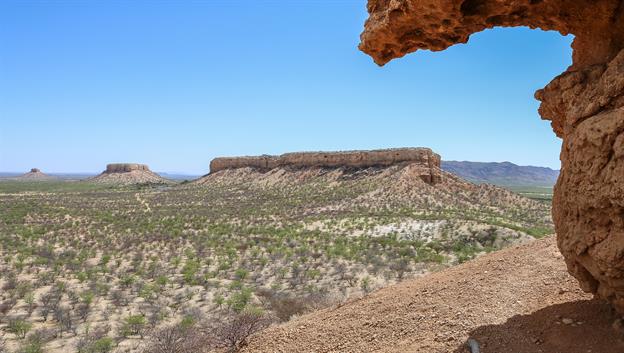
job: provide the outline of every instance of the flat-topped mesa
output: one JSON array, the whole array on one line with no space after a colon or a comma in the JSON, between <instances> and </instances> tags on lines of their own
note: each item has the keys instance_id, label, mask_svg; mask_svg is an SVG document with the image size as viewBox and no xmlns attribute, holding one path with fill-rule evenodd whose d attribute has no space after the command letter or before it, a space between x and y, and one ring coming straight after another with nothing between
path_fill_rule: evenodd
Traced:
<instances>
[{"instance_id":1,"label":"flat-topped mesa","mask_svg":"<svg viewBox=\"0 0 624 353\"><path fill-rule=\"evenodd\" d=\"M53 176L50 176L44 173L38 168L31 168L28 172L16 178L16 180L38 181L51 180L53 180L57 178Z\"/></svg>"},{"instance_id":2,"label":"flat-topped mesa","mask_svg":"<svg viewBox=\"0 0 624 353\"><path fill-rule=\"evenodd\" d=\"M266 155L258 156L228 157L221 157L213 159L210 164L210 174L227 169L250 168L266 171L277 168L295 168L299 169L306 168L353 168L386 167L399 164L417 164L426 168L422 176L423 180L429 183L435 183L439 181L440 156L427 148L399 148L391 149L360 151L320 152L302 152L288 153L277 156Z\"/></svg>"},{"instance_id":3,"label":"flat-topped mesa","mask_svg":"<svg viewBox=\"0 0 624 353\"><path fill-rule=\"evenodd\" d=\"M147 165L134 163L115 163L111 164L108 164L106 169L100 174L88 180L92 182L107 184L129 185L136 184L168 184L172 182L151 171Z\"/></svg>"},{"instance_id":4,"label":"flat-topped mesa","mask_svg":"<svg viewBox=\"0 0 624 353\"><path fill-rule=\"evenodd\" d=\"M148 166L144 164L128 163L115 163L113 164L108 164L104 173L122 173L136 171L150 171Z\"/></svg>"}]
</instances>

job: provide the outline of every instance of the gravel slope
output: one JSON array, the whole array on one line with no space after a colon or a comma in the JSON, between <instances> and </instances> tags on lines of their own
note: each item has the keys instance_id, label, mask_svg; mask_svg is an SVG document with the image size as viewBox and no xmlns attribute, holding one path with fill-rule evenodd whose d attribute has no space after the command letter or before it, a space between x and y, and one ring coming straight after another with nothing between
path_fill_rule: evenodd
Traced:
<instances>
[{"instance_id":1,"label":"gravel slope","mask_svg":"<svg viewBox=\"0 0 624 353\"><path fill-rule=\"evenodd\" d=\"M482 352L568 352L624 352L623 332L613 328L616 317L607 305L580 291L576 282L567 272L553 236L528 244L502 250L446 270L377 291L364 298L350 302L340 307L322 310L269 329L253 337L244 352L468 352L464 344L469 337L475 338L481 344Z\"/></svg>"}]
</instances>

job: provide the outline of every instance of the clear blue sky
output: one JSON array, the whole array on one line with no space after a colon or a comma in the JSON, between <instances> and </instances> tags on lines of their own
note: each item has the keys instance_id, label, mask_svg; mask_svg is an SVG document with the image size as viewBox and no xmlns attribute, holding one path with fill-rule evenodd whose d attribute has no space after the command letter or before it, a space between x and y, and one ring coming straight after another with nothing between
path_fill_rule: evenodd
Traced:
<instances>
[{"instance_id":1,"label":"clear blue sky","mask_svg":"<svg viewBox=\"0 0 624 353\"><path fill-rule=\"evenodd\" d=\"M539 119L534 93L571 64L570 37L523 28L495 29L473 35L468 45L457 45L441 53L418 52L380 68L356 48L366 15L364 0L252 1L4 1L0 2L0 171L24 171L34 166L49 172L100 172L108 162L139 162L149 164L152 170L206 174L211 158L222 155L278 154L287 151L365 149L408 146L428 146L448 160L503 161L559 168L560 141L554 136L548 122Z\"/></svg>"}]
</instances>

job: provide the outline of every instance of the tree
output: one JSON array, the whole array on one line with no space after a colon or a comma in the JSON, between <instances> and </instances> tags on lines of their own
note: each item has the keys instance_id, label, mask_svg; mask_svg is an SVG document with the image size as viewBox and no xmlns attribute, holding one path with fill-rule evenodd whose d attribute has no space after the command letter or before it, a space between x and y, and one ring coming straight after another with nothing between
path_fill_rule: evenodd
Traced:
<instances>
[{"instance_id":1,"label":"tree","mask_svg":"<svg viewBox=\"0 0 624 353\"><path fill-rule=\"evenodd\" d=\"M60 293L53 290L49 290L49 291L42 295L40 299L41 305L42 306L41 310L41 314L44 320L47 321L48 316L50 313L55 311L59 304L61 297Z\"/></svg>"},{"instance_id":2,"label":"tree","mask_svg":"<svg viewBox=\"0 0 624 353\"><path fill-rule=\"evenodd\" d=\"M58 306L54 313L54 319L58 322L59 326L59 333L62 335L63 332L72 332L75 336L77 328L74 323L72 319L71 313L69 309L62 306Z\"/></svg>"},{"instance_id":3,"label":"tree","mask_svg":"<svg viewBox=\"0 0 624 353\"><path fill-rule=\"evenodd\" d=\"M25 339L26 335L31 328L32 328L32 324L25 321L26 320L20 319L11 319L8 324L7 329L10 332L14 334L20 339Z\"/></svg>"},{"instance_id":4,"label":"tree","mask_svg":"<svg viewBox=\"0 0 624 353\"><path fill-rule=\"evenodd\" d=\"M221 308L225 302L225 298L220 294L216 294L214 297L213 301L217 306L220 310Z\"/></svg>"},{"instance_id":5,"label":"tree","mask_svg":"<svg viewBox=\"0 0 624 353\"><path fill-rule=\"evenodd\" d=\"M168 326L153 332L148 338L148 342L143 351L145 353L195 353L207 346L207 337L203 334L194 330L190 330L178 325L173 326Z\"/></svg>"},{"instance_id":6,"label":"tree","mask_svg":"<svg viewBox=\"0 0 624 353\"><path fill-rule=\"evenodd\" d=\"M238 292L233 294L227 299L227 303L230 308L236 312L239 312L243 311L251 299L252 295L252 290L248 288L243 288Z\"/></svg>"},{"instance_id":7,"label":"tree","mask_svg":"<svg viewBox=\"0 0 624 353\"><path fill-rule=\"evenodd\" d=\"M36 307L35 298L34 294L31 292L27 294L26 294L24 298L25 303L27 304L27 308L28 316L32 315L32 313Z\"/></svg>"},{"instance_id":8,"label":"tree","mask_svg":"<svg viewBox=\"0 0 624 353\"><path fill-rule=\"evenodd\" d=\"M216 329L216 336L225 346L229 347L231 351L236 351L246 344L249 336L269 326L271 321L261 310L255 309L245 309L245 310L236 315L231 321L224 324Z\"/></svg>"},{"instance_id":9,"label":"tree","mask_svg":"<svg viewBox=\"0 0 624 353\"><path fill-rule=\"evenodd\" d=\"M133 315L126 317L120 329L120 334L125 337L132 335L140 335L141 338L143 338L146 325L146 320L144 315Z\"/></svg>"},{"instance_id":10,"label":"tree","mask_svg":"<svg viewBox=\"0 0 624 353\"><path fill-rule=\"evenodd\" d=\"M97 339L90 337L86 337L81 339L77 345L77 353L107 353L112 352L115 345L114 340L110 337L102 337Z\"/></svg>"},{"instance_id":11,"label":"tree","mask_svg":"<svg viewBox=\"0 0 624 353\"><path fill-rule=\"evenodd\" d=\"M371 284L370 277L366 276L360 280L360 287L365 293L369 293L371 290Z\"/></svg>"},{"instance_id":12,"label":"tree","mask_svg":"<svg viewBox=\"0 0 624 353\"><path fill-rule=\"evenodd\" d=\"M86 320L88 317L90 310L90 306L86 303L79 303L77 307L77 313L82 322L86 322Z\"/></svg>"},{"instance_id":13,"label":"tree","mask_svg":"<svg viewBox=\"0 0 624 353\"><path fill-rule=\"evenodd\" d=\"M115 345L115 343L113 339L107 336L107 334L110 330L110 325L102 325L96 327L92 330L87 327L85 335L78 340L76 347L78 353L107 353L112 351Z\"/></svg>"}]
</instances>

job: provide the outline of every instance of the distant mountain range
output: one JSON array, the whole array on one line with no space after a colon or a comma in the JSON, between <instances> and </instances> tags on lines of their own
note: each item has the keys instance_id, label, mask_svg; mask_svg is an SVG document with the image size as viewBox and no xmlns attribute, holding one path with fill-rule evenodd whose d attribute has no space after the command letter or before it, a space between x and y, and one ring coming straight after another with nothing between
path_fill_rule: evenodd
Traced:
<instances>
[{"instance_id":1,"label":"distant mountain range","mask_svg":"<svg viewBox=\"0 0 624 353\"><path fill-rule=\"evenodd\" d=\"M555 183L559 174L559 170L555 170L546 167L526 166L521 166L508 162L499 163L495 162L446 161L442 161L441 165L442 169L477 184L487 183L505 187L552 187ZM61 179L84 179L95 176L95 173L49 173L49 175L57 177ZM162 172L158 173L163 177L174 180L192 180L198 178L198 175L190 175L182 173L170 173ZM14 173L0 172L0 179L15 177L24 173Z\"/></svg>"},{"instance_id":2,"label":"distant mountain range","mask_svg":"<svg viewBox=\"0 0 624 353\"><path fill-rule=\"evenodd\" d=\"M508 187L519 187L523 186L536 187L551 187L555 184L560 171L545 167L527 166L519 166L510 162L480 162L458 161L442 161L441 169L457 175L465 179L478 184L485 183Z\"/></svg>"}]
</instances>

